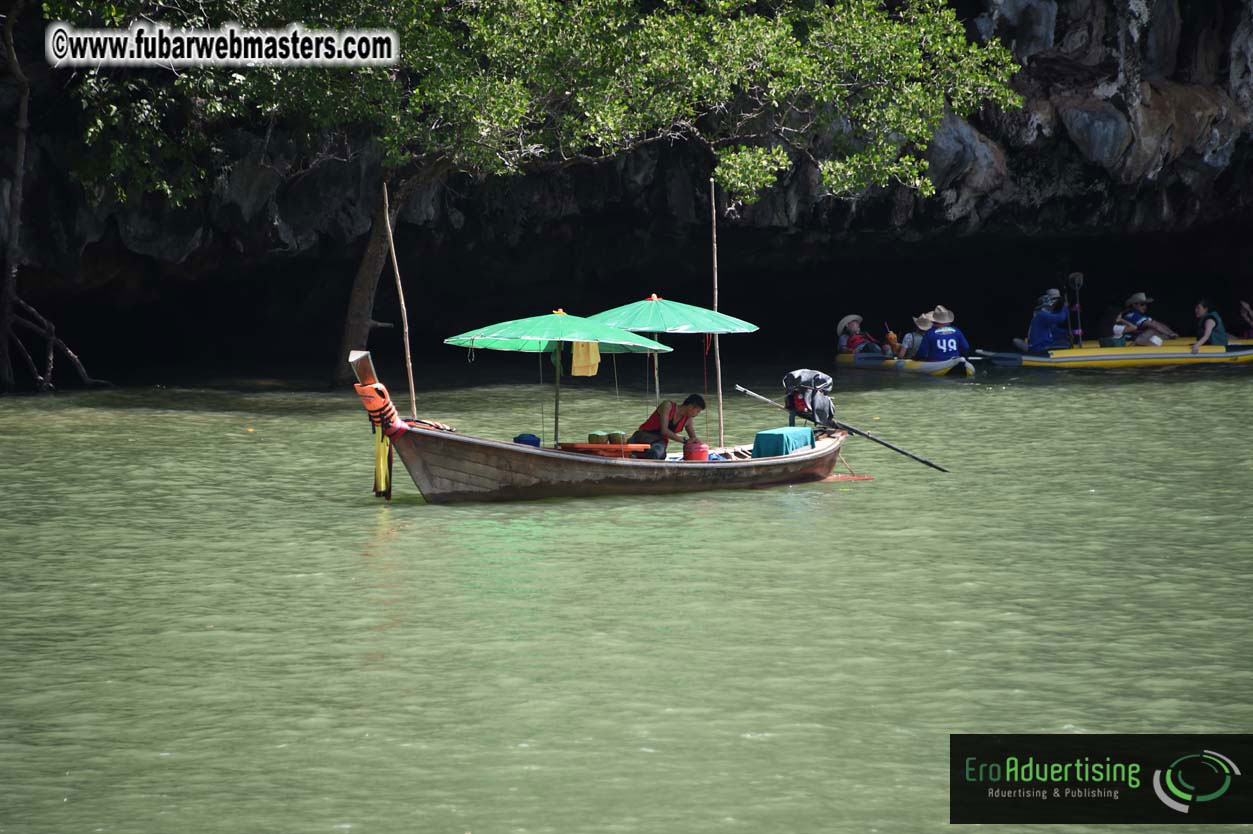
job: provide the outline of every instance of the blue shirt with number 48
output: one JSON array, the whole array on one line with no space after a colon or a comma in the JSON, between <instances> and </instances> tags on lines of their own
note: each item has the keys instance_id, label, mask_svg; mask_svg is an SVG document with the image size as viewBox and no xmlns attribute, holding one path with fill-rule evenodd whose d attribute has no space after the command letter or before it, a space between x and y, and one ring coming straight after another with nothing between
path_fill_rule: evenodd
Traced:
<instances>
[{"instance_id":1,"label":"blue shirt with number 48","mask_svg":"<svg viewBox=\"0 0 1253 834\"><path fill-rule=\"evenodd\" d=\"M934 362L944 361L969 354L971 350L966 339L959 329L950 325L934 327L925 334L914 360Z\"/></svg>"}]
</instances>

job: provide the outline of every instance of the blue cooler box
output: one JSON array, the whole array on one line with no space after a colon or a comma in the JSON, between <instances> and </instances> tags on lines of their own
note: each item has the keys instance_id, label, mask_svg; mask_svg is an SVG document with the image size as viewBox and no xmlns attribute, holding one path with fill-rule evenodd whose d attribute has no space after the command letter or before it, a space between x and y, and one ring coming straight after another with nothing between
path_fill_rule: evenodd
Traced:
<instances>
[{"instance_id":1,"label":"blue cooler box","mask_svg":"<svg viewBox=\"0 0 1253 834\"><path fill-rule=\"evenodd\" d=\"M801 450L814 447L815 439L812 427L782 427L758 432L756 436L752 454L753 458L780 456L786 455Z\"/></svg>"}]
</instances>

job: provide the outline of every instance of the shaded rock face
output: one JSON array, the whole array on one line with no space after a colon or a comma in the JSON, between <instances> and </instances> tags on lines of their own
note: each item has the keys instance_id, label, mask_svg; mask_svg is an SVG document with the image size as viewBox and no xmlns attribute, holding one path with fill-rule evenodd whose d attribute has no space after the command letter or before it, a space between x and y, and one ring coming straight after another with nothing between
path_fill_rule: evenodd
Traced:
<instances>
[{"instance_id":1,"label":"shaded rock face","mask_svg":"<svg viewBox=\"0 0 1253 834\"><path fill-rule=\"evenodd\" d=\"M955 222L965 219L969 222L978 222L981 206L985 212L990 212L990 207L985 199L1000 192L1008 179L1008 170L1004 151L994 142L961 119L949 114L944 121L928 149L929 171L936 186L946 220Z\"/></svg>"},{"instance_id":2,"label":"shaded rock face","mask_svg":"<svg viewBox=\"0 0 1253 834\"><path fill-rule=\"evenodd\" d=\"M1025 61L1033 55L1052 48L1054 44L1058 6L1057 0L992 0L988 5L988 10L982 17L988 22L984 24L985 38L993 34L1000 37L1012 50L1017 61Z\"/></svg>"},{"instance_id":3,"label":"shaded rock face","mask_svg":"<svg viewBox=\"0 0 1253 834\"><path fill-rule=\"evenodd\" d=\"M798 167L752 205L729 207L723 221L761 239L787 240L760 255L764 265L781 256L819 261L830 248L969 236L1121 234L1178 230L1230 216L1250 206L1250 114L1253 110L1253 0L956 0L971 37L1002 39L1024 65L1013 84L1026 100L1023 109L1005 113L988 107L966 120L950 114L936 133L927 154L937 194L926 201L901 188L871 191L851 201L825 197L816 170ZM262 270L292 258L343 259L346 273L370 226L380 190L381 152L369 137L358 137L347 146L313 155L276 131L266 134L241 131L227 138L234 162L199 200L177 208L154 196L122 207L85 192L66 175L69 137L31 134L22 247L24 262L63 289L98 286L116 280L118 255L162 275L185 278ZM398 234L421 237L425 254L452 247L508 264L513 250L565 246L589 227L601 227L626 268L659 239L697 241L707 235L709 158L695 148L651 147L588 169L476 182L460 176L418 189L400 210ZM11 186L12 146L0 146L0 198ZM0 82L0 125L15 106L10 88ZM10 226L0 201L0 235ZM50 83L35 95L56 95Z\"/></svg>"},{"instance_id":4,"label":"shaded rock face","mask_svg":"<svg viewBox=\"0 0 1253 834\"><path fill-rule=\"evenodd\" d=\"M1125 115L1108 102L1074 97L1058 99L1055 105L1068 136L1086 160L1111 170L1123 156L1133 139L1130 125Z\"/></svg>"}]
</instances>

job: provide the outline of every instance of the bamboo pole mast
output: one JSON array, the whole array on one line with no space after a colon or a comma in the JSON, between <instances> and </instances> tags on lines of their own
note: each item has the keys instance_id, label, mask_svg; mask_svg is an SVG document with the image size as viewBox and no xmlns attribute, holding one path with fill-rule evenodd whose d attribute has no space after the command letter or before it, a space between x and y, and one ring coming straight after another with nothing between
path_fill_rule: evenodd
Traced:
<instances>
[{"instance_id":1,"label":"bamboo pole mast","mask_svg":"<svg viewBox=\"0 0 1253 834\"><path fill-rule=\"evenodd\" d=\"M715 182L711 176L710 181L711 213L712 268L713 280L713 309L716 313L718 309L718 273L717 250L717 216ZM719 344L719 336L715 333L713 337L718 405L718 414L719 448L725 447L724 430L722 378L721 372Z\"/></svg>"},{"instance_id":2,"label":"bamboo pole mast","mask_svg":"<svg viewBox=\"0 0 1253 834\"><path fill-rule=\"evenodd\" d=\"M417 419L416 402L416 396L411 355L409 327L407 312L403 290L394 243L390 219L389 201L387 184L384 180L383 187L383 219L385 224L387 240L394 272L402 319L403 339L411 407L411 417Z\"/></svg>"}]
</instances>

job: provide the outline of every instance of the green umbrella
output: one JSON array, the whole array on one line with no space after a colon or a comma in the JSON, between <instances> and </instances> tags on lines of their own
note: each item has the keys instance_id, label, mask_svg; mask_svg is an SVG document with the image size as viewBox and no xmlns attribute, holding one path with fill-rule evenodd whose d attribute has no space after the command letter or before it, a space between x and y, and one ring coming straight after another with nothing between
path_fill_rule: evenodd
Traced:
<instances>
[{"instance_id":1,"label":"green umbrella","mask_svg":"<svg viewBox=\"0 0 1253 834\"><path fill-rule=\"evenodd\" d=\"M615 308L590 316L590 320L637 332L709 334L745 333L757 331L759 327L746 321L704 308L679 302L661 299L654 292L649 298ZM659 371L654 357L654 380L659 399ZM719 385L719 418L721 427L721 389Z\"/></svg>"},{"instance_id":2,"label":"green umbrella","mask_svg":"<svg viewBox=\"0 0 1253 834\"><path fill-rule=\"evenodd\" d=\"M669 352L671 348L631 332L581 317L569 315L560 309L550 314L509 321L472 330L444 340L446 344L474 349L485 349L556 354L554 429L554 445L558 440L560 379L561 374L560 355L562 342L596 342L603 353L620 353Z\"/></svg>"},{"instance_id":3,"label":"green umbrella","mask_svg":"<svg viewBox=\"0 0 1253 834\"><path fill-rule=\"evenodd\" d=\"M755 332L759 327L748 322L711 310L679 302L662 299L653 293L649 298L612 309L587 317L591 321L636 332L667 333L720 334Z\"/></svg>"},{"instance_id":4,"label":"green umbrella","mask_svg":"<svg viewBox=\"0 0 1253 834\"><path fill-rule=\"evenodd\" d=\"M503 322L469 331L443 340L448 344L461 347L526 352L554 352L562 342L596 342L603 353L642 353L650 351L669 352L671 348L623 329L587 318L570 315L558 310L551 314Z\"/></svg>"}]
</instances>

